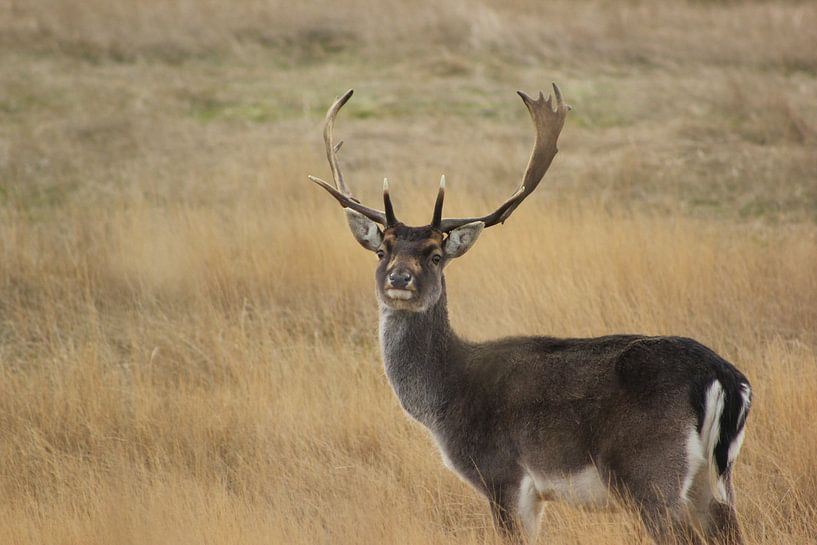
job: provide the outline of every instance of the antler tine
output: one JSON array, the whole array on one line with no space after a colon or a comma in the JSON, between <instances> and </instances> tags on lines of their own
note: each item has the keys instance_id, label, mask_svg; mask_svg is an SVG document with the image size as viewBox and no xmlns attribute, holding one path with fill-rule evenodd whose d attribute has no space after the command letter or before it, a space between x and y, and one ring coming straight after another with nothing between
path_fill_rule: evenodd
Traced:
<instances>
[{"instance_id":1,"label":"antler tine","mask_svg":"<svg viewBox=\"0 0 817 545\"><path fill-rule=\"evenodd\" d=\"M438 194L436 199L431 227L435 229L439 229L442 219L442 212L443 204L445 193L445 175L442 175L441 177Z\"/></svg>"},{"instance_id":2,"label":"antler tine","mask_svg":"<svg viewBox=\"0 0 817 545\"><path fill-rule=\"evenodd\" d=\"M338 160L337 153L340 149L343 143L341 140L336 146L334 143L334 123L338 112L348 101L351 97L354 91L350 89L343 95L337 99L327 112L325 119L324 136L327 158L329 162L336 188L342 193L346 195L351 195L349 188L345 184Z\"/></svg>"},{"instance_id":3,"label":"antler tine","mask_svg":"<svg viewBox=\"0 0 817 545\"><path fill-rule=\"evenodd\" d=\"M536 132L534 146L521 185L518 190L492 213L481 217L443 219L440 224L440 231L447 232L471 222L482 221L488 227L504 222L522 201L535 190L552 162L557 152L557 141L564 124L567 112L571 109L563 100L561 92L557 85L552 83L556 105L554 110L551 95L546 100L541 91L535 100L520 90L518 93L530 113Z\"/></svg>"},{"instance_id":4,"label":"antler tine","mask_svg":"<svg viewBox=\"0 0 817 545\"><path fill-rule=\"evenodd\" d=\"M383 186L383 194L385 214L386 222L386 226L395 225L397 222L390 196L389 191L389 186L388 179L384 177Z\"/></svg>"},{"instance_id":5,"label":"antler tine","mask_svg":"<svg viewBox=\"0 0 817 545\"><path fill-rule=\"evenodd\" d=\"M308 179L323 188L331 195L345 208L349 208L358 212L372 220L385 226L388 224L384 213L374 209L365 206L361 204L351 195L344 195L336 189L330 184L323 180L314 176L309 175Z\"/></svg>"},{"instance_id":6,"label":"antler tine","mask_svg":"<svg viewBox=\"0 0 817 545\"><path fill-rule=\"evenodd\" d=\"M356 199L344 181L336 153L341 149L343 141L334 144L334 123L338 112L348 101L354 92L352 88L342 96L336 100L327 112L325 120L324 137L327 158L332 172L334 187L325 181L314 176L308 176L309 180L320 186L333 196L343 207L352 209L362 214L372 220L385 226L389 225L386 214L378 210L364 206Z\"/></svg>"}]
</instances>

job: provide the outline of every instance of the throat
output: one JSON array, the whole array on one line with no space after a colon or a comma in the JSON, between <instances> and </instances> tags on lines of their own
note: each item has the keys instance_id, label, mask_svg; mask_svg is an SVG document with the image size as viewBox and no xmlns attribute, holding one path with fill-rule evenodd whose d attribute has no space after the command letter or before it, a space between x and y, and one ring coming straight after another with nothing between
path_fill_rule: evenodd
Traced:
<instances>
[{"instance_id":1,"label":"throat","mask_svg":"<svg viewBox=\"0 0 817 545\"><path fill-rule=\"evenodd\" d=\"M451 329L448 320L445 291L436 303L424 312L416 312L392 309L380 304L380 338L381 350L387 377L404 410L414 418L428 427L432 427L442 416L451 397L453 378L457 371L456 360L458 340Z\"/></svg>"}]
</instances>

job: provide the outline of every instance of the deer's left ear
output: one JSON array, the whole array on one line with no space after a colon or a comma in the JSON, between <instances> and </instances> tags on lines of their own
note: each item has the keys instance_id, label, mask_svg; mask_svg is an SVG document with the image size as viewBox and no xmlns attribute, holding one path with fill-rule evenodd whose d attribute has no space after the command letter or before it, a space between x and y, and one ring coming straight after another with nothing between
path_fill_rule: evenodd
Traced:
<instances>
[{"instance_id":1,"label":"deer's left ear","mask_svg":"<svg viewBox=\"0 0 817 545\"><path fill-rule=\"evenodd\" d=\"M477 240L485 225L484 222L479 221L468 223L449 232L444 244L444 251L446 258L454 258L459 257L469 250Z\"/></svg>"},{"instance_id":2,"label":"deer's left ear","mask_svg":"<svg viewBox=\"0 0 817 545\"><path fill-rule=\"evenodd\" d=\"M358 212L349 208L345 208L348 223L353 235L360 244L365 248L371 251L377 251L381 244L383 239L382 232L376 223Z\"/></svg>"}]
</instances>

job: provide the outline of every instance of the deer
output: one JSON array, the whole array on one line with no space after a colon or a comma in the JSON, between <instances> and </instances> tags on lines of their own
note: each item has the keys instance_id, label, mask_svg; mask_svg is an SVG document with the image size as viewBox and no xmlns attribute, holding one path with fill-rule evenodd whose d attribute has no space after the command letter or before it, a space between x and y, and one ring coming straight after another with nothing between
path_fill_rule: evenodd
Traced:
<instances>
[{"instance_id":1,"label":"deer","mask_svg":"<svg viewBox=\"0 0 817 545\"><path fill-rule=\"evenodd\" d=\"M323 137L334 184L309 176L344 208L348 225L357 243L378 256L375 278L379 315L379 341L386 376L404 412L431 432L445 465L487 499L495 528L512 543L531 543L536 540L545 503L554 500L601 510L625 505L639 517L650 539L659 544L679 542L742 545L743 539L736 513L732 469L742 445L752 394L748 379L735 367L703 344L686 337L619 334L594 338L512 337L486 342L472 342L457 335L449 323L444 268L466 253L486 228L502 224L537 187L557 154L557 141L570 109L555 82L552 96L532 98L519 90L535 129L534 145L520 187L492 213L476 217L442 218L446 177L441 179L430 225L411 227L397 220L386 180L383 185L383 211L363 205L346 185L337 156L343 142L334 142L334 119L353 94L351 89L335 101L326 114Z\"/></svg>"}]
</instances>

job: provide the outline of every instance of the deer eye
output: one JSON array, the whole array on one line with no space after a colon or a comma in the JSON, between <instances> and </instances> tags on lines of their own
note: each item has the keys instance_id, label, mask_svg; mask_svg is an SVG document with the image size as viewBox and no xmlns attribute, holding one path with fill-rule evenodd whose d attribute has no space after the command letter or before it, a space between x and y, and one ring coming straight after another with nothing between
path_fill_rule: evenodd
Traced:
<instances>
[{"instance_id":1,"label":"deer eye","mask_svg":"<svg viewBox=\"0 0 817 545\"><path fill-rule=\"evenodd\" d=\"M442 255L436 254L432 256L431 260L434 265L438 265L440 263Z\"/></svg>"},{"instance_id":2,"label":"deer eye","mask_svg":"<svg viewBox=\"0 0 817 545\"><path fill-rule=\"evenodd\" d=\"M384 258L385 254L385 253L382 249L378 249L376 252L377 257L382 260Z\"/></svg>"}]
</instances>

